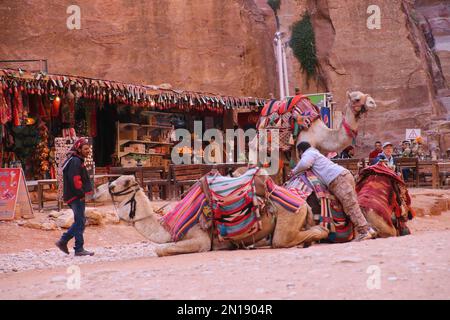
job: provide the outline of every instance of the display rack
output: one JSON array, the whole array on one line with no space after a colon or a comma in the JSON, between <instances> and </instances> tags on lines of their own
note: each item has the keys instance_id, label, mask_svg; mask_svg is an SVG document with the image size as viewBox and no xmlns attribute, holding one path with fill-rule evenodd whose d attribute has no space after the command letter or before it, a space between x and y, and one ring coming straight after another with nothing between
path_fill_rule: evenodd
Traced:
<instances>
[{"instance_id":1,"label":"display rack","mask_svg":"<svg viewBox=\"0 0 450 320\"><path fill-rule=\"evenodd\" d=\"M117 122L117 154L121 165L125 167L133 167L141 165L145 167L160 166L168 167L170 163L170 155L173 144L170 141L170 134L173 128L170 122L171 113L167 113L146 111L145 124L133 123L123 123Z\"/></svg>"}]
</instances>

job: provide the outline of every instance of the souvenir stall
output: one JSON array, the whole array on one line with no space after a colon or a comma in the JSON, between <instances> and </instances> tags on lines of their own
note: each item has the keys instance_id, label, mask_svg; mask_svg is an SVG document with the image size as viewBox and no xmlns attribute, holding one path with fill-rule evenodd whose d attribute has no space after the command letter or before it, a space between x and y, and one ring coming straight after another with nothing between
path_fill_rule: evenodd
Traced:
<instances>
[{"instance_id":1,"label":"souvenir stall","mask_svg":"<svg viewBox=\"0 0 450 320\"><path fill-rule=\"evenodd\" d=\"M32 73L20 70L0 69L0 167L23 166L27 179L47 179L56 177L55 144L55 137L71 138L83 136L92 137L95 167L102 167L122 165L129 166L160 165L167 166L170 161L170 151L175 142L171 138L173 129L184 128L193 132L194 120L203 120L202 133L210 127L227 129L223 120L227 114L243 108L259 110L265 103L264 99L234 97L188 91L176 90L147 85L134 85L118 82L67 75L47 74L43 72Z\"/></svg>"}]
</instances>

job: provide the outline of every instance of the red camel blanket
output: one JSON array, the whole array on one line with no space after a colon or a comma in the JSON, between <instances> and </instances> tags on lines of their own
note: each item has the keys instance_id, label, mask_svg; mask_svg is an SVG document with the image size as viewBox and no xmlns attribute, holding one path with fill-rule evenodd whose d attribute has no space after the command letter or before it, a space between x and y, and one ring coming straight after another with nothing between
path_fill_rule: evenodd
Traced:
<instances>
[{"instance_id":1,"label":"red camel blanket","mask_svg":"<svg viewBox=\"0 0 450 320\"><path fill-rule=\"evenodd\" d=\"M382 163L377 164L363 169L360 174L356 187L356 191L358 195L358 202L362 208L371 208L378 214L390 225L396 227L401 235L405 231L407 219L411 219L415 216L415 212L411 207L411 199L405 184L403 180L393 171ZM402 205L406 206L406 212L402 210Z\"/></svg>"}]
</instances>

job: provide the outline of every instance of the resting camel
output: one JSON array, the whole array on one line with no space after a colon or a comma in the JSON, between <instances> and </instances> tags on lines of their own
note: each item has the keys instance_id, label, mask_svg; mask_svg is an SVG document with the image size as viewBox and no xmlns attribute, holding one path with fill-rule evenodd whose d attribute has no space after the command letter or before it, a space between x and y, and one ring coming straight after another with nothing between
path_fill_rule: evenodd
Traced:
<instances>
[{"instance_id":1,"label":"resting camel","mask_svg":"<svg viewBox=\"0 0 450 320\"><path fill-rule=\"evenodd\" d=\"M118 205L118 212L120 219L131 222L138 232L151 241L160 244L155 251L158 256L166 256L186 253L203 252L211 250L230 249L235 248L235 244L228 241L219 242L215 237L211 242L211 232L202 229L198 223L190 229L180 241L173 242L170 234L160 223L161 216L152 210L150 201L147 196L132 175L123 175L109 185L109 191ZM271 248L286 248L306 244L326 238L328 234L328 230L320 226L312 226L312 214L305 202L295 213L289 212L277 203L272 201L267 201L265 184L268 177L261 174L255 177L256 194L264 200L265 206L261 213L262 229L238 243L248 247L271 236ZM94 197L98 200L105 195L100 193Z\"/></svg>"},{"instance_id":2,"label":"resting camel","mask_svg":"<svg viewBox=\"0 0 450 320\"><path fill-rule=\"evenodd\" d=\"M415 216L414 210L410 207L411 201L407 188L403 180L399 177L383 163L365 168L360 173L356 186L356 190L361 210L370 225L376 229L378 237L384 238L409 234L409 230L406 226L406 222ZM321 214L321 206L314 192L308 197L307 202L314 214Z\"/></svg>"}]
</instances>

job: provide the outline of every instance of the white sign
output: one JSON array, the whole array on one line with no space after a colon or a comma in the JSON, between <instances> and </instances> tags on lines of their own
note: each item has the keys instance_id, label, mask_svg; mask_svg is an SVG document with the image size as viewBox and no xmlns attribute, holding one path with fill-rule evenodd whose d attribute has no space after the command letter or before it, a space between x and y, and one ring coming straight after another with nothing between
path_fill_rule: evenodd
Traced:
<instances>
[{"instance_id":1,"label":"white sign","mask_svg":"<svg viewBox=\"0 0 450 320\"><path fill-rule=\"evenodd\" d=\"M420 136L421 136L421 129L406 129L405 141L406 140L413 140Z\"/></svg>"}]
</instances>

